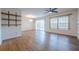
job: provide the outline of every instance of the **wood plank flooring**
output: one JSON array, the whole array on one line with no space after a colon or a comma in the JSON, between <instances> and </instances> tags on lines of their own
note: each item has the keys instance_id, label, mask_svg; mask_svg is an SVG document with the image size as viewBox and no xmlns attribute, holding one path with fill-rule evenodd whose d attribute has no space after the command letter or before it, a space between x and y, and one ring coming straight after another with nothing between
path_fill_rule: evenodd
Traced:
<instances>
[{"instance_id":1,"label":"wood plank flooring","mask_svg":"<svg viewBox=\"0 0 79 59\"><path fill-rule=\"evenodd\" d=\"M79 40L78 42L77 38L70 36L61 35L57 34L50 33L41 31L27 31L22 33L24 34L20 37L13 39L11 39L3 41L2 45L0 47L0 51L79 51Z\"/></svg>"}]
</instances>

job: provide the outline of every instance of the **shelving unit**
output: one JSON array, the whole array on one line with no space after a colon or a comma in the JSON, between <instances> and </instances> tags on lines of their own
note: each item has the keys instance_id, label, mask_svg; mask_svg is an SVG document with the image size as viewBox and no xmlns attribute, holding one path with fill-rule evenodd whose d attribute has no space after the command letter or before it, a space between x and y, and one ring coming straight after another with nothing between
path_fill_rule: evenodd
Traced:
<instances>
[{"instance_id":1,"label":"shelving unit","mask_svg":"<svg viewBox=\"0 0 79 59\"><path fill-rule=\"evenodd\" d=\"M7 16L7 18L4 17L4 16L1 18L3 22L4 21L4 23L1 24L2 26L18 26L18 25L21 25L21 15L18 15L16 12L15 14L10 13L10 11L7 12L1 12L1 15L6 15ZM7 24L5 22L7 22ZM14 17L14 18L11 18ZM19 17L20 17L20 18ZM19 19L18 19L19 18ZM12 22L12 23L11 23ZM20 23L19 22L20 22Z\"/></svg>"}]
</instances>

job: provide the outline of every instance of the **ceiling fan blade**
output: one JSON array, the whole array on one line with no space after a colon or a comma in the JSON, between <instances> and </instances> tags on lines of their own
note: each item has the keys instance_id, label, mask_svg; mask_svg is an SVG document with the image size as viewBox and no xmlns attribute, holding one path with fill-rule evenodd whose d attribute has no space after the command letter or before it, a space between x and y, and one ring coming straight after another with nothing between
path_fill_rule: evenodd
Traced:
<instances>
[{"instance_id":1,"label":"ceiling fan blade","mask_svg":"<svg viewBox=\"0 0 79 59\"><path fill-rule=\"evenodd\" d=\"M52 11L56 10L58 8L53 8Z\"/></svg>"},{"instance_id":2,"label":"ceiling fan blade","mask_svg":"<svg viewBox=\"0 0 79 59\"><path fill-rule=\"evenodd\" d=\"M53 11L51 12L58 13L58 11L57 11Z\"/></svg>"},{"instance_id":3,"label":"ceiling fan blade","mask_svg":"<svg viewBox=\"0 0 79 59\"><path fill-rule=\"evenodd\" d=\"M58 8L49 8L47 11L46 9L44 13L50 13L48 12L54 13L58 13L58 11L54 11Z\"/></svg>"},{"instance_id":4,"label":"ceiling fan blade","mask_svg":"<svg viewBox=\"0 0 79 59\"><path fill-rule=\"evenodd\" d=\"M51 9L53 8L49 8L49 11L53 10Z\"/></svg>"}]
</instances>

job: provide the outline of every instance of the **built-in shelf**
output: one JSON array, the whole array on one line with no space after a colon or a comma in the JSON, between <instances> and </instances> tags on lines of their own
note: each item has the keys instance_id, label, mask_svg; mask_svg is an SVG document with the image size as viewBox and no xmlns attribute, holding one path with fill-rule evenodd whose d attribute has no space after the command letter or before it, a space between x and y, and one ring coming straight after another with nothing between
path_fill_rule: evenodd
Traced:
<instances>
[{"instance_id":1,"label":"built-in shelf","mask_svg":"<svg viewBox=\"0 0 79 59\"><path fill-rule=\"evenodd\" d=\"M18 17L22 17L16 13L14 14L10 13L10 11L7 12L1 12L1 14L6 15L7 15L7 18L4 17L4 16L0 19L2 19L3 22L3 20L8 22L8 24L3 23L5 24L2 24L2 26L15 26L22 25L17 23L22 21L20 20L22 19L18 19ZM11 23L12 20L14 24ZM12 18L13 15L14 18Z\"/></svg>"},{"instance_id":2,"label":"built-in shelf","mask_svg":"<svg viewBox=\"0 0 79 59\"><path fill-rule=\"evenodd\" d=\"M8 26L8 24L0 24L3 26ZM15 24L10 24L10 26L15 26ZM20 25L22 24L18 24L16 25Z\"/></svg>"},{"instance_id":3,"label":"built-in shelf","mask_svg":"<svg viewBox=\"0 0 79 59\"><path fill-rule=\"evenodd\" d=\"M1 19L3 20L7 20L9 19L3 18ZM10 21L15 21L15 19L10 19ZM18 19L17 19L17 21L22 21Z\"/></svg>"},{"instance_id":4,"label":"built-in shelf","mask_svg":"<svg viewBox=\"0 0 79 59\"><path fill-rule=\"evenodd\" d=\"M9 13L9 15L14 16L21 17L21 15L18 15ZM1 14L8 15L8 13L2 12L1 13Z\"/></svg>"}]
</instances>

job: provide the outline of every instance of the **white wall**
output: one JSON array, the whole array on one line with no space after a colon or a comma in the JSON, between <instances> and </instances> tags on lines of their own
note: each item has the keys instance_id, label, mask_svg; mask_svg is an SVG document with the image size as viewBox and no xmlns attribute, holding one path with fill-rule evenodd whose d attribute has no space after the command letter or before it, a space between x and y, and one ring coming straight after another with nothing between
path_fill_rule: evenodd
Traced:
<instances>
[{"instance_id":1,"label":"white wall","mask_svg":"<svg viewBox=\"0 0 79 59\"><path fill-rule=\"evenodd\" d=\"M4 40L17 37L20 36L21 36L21 29L20 31L21 27L19 26L17 27L13 26L7 27L9 26L2 26L1 30L2 28L2 40Z\"/></svg>"},{"instance_id":2,"label":"white wall","mask_svg":"<svg viewBox=\"0 0 79 59\"><path fill-rule=\"evenodd\" d=\"M0 39L4 40L17 37L20 36L21 36L21 26L20 25L18 26L8 26L10 27L6 26L3 26L1 27L2 31L1 32L2 38ZM18 12L16 13L21 14L20 10L12 8L5 8L3 9L2 7L1 11L5 11L3 12L8 11L9 11L13 13Z\"/></svg>"},{"instance_id":3,"label":"white wall","mask_svg":"<svg viewBox=\"0 0 79 59\"><path fill-rule=\"evenodd\" d=\"M45 17L45 31L56 33L69 35L76 36L77 36L77 28L76 24L77 18L77 10L72 10L74 11L70 11L58 14L54 15L52 15ZM70 17L70 30L66 31L62 30L57 30L59 29L55 30L57 29L50 29L50 25L49 27L50 23L49 25L50 18L61 15L69 14L72 13L72 15Z\"/></svg>"},{"instance_id":4,"label":"white wall","mask_svg":"<svg viewBox=\"0 0 79 59\"><path fill-rule=\"evenodd\" d=\"M24 16L26 15L22 15L22 20L21 25L22 23L21 27L22 31L33 30L34 30L34 23L34 19L28 18ZM33 21L29 21L32 20L33 20Z\"/></svg>"},{"instance_id":5,"label":"white wall","mask_svg":"<svg viewBox=\"0 0 79 59\"><path fill-rule=\"evenodd\" d=\"M1 8L0 10L0 46L2 42L1 35Z\"/></svg>"}]
</instances>

